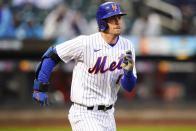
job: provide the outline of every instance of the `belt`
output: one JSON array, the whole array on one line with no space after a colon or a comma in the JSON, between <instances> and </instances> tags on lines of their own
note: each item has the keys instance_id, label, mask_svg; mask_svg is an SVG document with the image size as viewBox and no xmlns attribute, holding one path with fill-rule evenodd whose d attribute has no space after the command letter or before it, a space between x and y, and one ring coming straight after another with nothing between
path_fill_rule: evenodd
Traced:
<instances>
[{"instance_id":1,"label":"belt","mask_svg":"<svg viewBox=\"0 0 196 131\"><path fill-rule=\"evenodd\" d=\"M97 110L101 110L106 111L112 108L114 106L112 105L108 106L102 105L98 105L97 108ZM91 107L87 107L87 110L92 110L96 107L94 106L89 106Z\"/></svg>"},{"instance_id":2,"label":"belt","mask_svg":"<svg viewBox=\"0 0 196 131\"><path fill-rule=\"evenodd\" d=\"M86 110L101 110L106 111L112 108L113 106L114 105L106 106L104 105L92 106L89 107L81 104L75 103L74 104L85 107L86 108L88 109Z\"/></svg>"}]
</instances>

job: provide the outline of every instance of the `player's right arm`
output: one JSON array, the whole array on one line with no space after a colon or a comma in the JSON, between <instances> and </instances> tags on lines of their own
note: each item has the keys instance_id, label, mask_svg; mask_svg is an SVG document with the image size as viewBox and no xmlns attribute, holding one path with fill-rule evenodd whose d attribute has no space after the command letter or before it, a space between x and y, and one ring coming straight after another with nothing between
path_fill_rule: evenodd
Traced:
<instances>
[{"instance_id":1,"label":"player's right arm","mask_svg":"<svg viewBox=\"0 0 196 131\"><path fill-rule=\"evenodd\" d=\"M82 36L80 36L73 39L60 44L55 47L50 47L45 53L42 57L41 61L37 66L36 70L33 90L33 99L37 101L43 105L47 105L49 104L47 91L48 93L49 79L50 75L53 69L61 60L66 63L73 59L76 60L82 60L83 52L83 47L82 42L81 42L84 37Z\"/></svg>"},{"instance_id":2,"label":"player's right arm","mask_svg":"<svg viewBox=\"0 0 196 131\"><path fill-rule=\"evenodd\" d=\"M47 105L49 104L48 97L48 93L47 95L49 84L48 80L53 69L61 60L57 54L56 49L55 47L50 47L44 54L42 57L41 61L37 66L35 72L35 77L33 91L33 99L40 103L42 105Z\"/></svg>"}]
</instances>

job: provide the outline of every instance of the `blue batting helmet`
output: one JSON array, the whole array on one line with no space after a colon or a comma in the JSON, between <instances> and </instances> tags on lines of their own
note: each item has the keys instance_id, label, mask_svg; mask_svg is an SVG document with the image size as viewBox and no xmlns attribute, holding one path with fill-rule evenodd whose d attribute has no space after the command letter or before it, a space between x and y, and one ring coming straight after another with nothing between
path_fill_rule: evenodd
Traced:
<instances>
[{"instance_id":1,"label":"blue batting helmet","mask_svg":"<svg viewBox=\"0 0 196 131\"><path fill-rule=\"evenodd\" d=\"M96 19L98 24L98 27L100 31L104 31L107 27L107 23L103 20L112 16L119 15L125 15L127 14L123 13L118 3L114 2L106 2L102 4L98 7L96 15Z\"/></svg>"}]
</instances>

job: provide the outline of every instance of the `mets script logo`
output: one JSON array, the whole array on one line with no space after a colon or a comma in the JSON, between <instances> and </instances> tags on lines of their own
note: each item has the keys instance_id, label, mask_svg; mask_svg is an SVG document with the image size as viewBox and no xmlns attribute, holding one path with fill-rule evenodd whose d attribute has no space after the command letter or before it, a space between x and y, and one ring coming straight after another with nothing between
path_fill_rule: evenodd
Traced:
<instances>
[{"instance_id":1,"label":"mets script logo","mask_svg":"<svg viewBox=\"0 0 196 131\"><path fill-rule=\"evenodd\" d=\"M115 12L117 10L117 6L114 4L112 4L112 7Z\"/></svg>"},{"instance_id":2,"label":"mets script logo","mask_svg":"<svg viewBox=\"0 0 196 131\"><path fill-rule=\"evenodd\" d=\"M118 70L122 69L121 65L122 61L122 59L121 59L123 55L122 54L120 58L119 56L119 60L118 63L115 61L112 62L109 67L105 68L106 60L107 60L107 56L102 57L102 56L97 58L97 60L94 66L92 67L94 68L89 68L88 71L89 73L93 73L96 74L100 72L100 73L104 73L108 71L115 71L113 70L118 69Z\"/></svg>"}]
</instances>

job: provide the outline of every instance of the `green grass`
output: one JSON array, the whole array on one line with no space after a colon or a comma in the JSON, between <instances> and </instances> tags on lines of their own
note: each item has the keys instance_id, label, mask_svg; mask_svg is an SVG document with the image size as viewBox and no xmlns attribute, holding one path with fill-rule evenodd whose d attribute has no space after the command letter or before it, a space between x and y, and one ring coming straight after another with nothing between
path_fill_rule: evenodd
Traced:
<instances>
[{"instance_id":1,"label":"green grass","mask_svg":"<svg viewBox=\"0 0 196 131\"><path fill-rule=\"evenodd\" d=\"M181 127L173 126L156 126L154 127L150 126L132 126L128 127L119 127L118 126L117 131L196 131L196 126L179 126ZM71 128L65 127L30 127L32 128L28 127L18 127L2 128L0 126L0 131L71 131Z\"/></svg>"},{"instance_id":2,"label":"green grass","mask_svg":"<svg viewBox=\"0 0 196 131\"><path fill-rule=\"evenodd\" d=\"M138 126L134 126L132 127L125 127L127 128L123 127L117 129L119 130L116 131L196 131L196 126L192 127L185 126L179 127L165 126L154 126L156 127L148 126L140 126L142 127Z\"/></svg>"}]
</instances>

